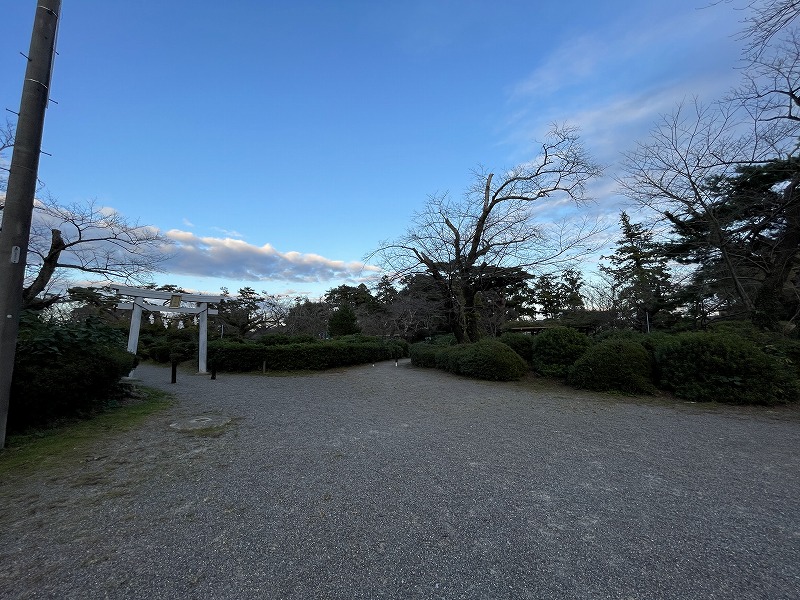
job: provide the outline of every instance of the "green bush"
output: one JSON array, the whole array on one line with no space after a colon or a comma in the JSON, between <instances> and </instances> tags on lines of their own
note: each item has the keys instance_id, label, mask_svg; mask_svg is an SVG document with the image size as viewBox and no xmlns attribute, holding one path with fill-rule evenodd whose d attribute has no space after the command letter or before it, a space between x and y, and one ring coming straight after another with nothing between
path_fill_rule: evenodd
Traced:
<instances>
[{"instance_id":1,"label":"green bush","mask_svg":"<svg viewBox=\"0 0 800 600\"><path fill-rule=\"evenodd\" d=\"M470 344L449 346L420 343L412 345L410 354L413 365L423 367L433 367L456 374L479 379L503 381L518 379L528 371L528 364L507 345L494 339L489 339Z\"/></svg>"},{"instance_id":2,"label":"green bush","mask_svg":"<svg viewBox=\"0 0 800 600\"><path fill-rule=\"evenodd\" d=\"M181 362L196 357L198 352L198 346L197 342L191 341L169 340L162 340L141 351L140 354L144 357L159 363L168 363L174 360Z\"/></svg>"},{"instance_id":3,"label":"green bush","mask_svg":"<svg viewBox=\"0 0 800 600\"><path fill-rule=\"evenodd\" d=\"M748 321L720 321L712 324L709 330L715 333L720 333L747 338L763 349L765 353L771 355L788 366L795 372L797 377L800 378L800 341L796 336L791 337L772 331L767 331L760 328Z\"/></svg>"},{"instance_id":4,"label":"green bush","mask_svg":"<svg viewBox=\"0 0 800 600\"><path fill-rule=\"evenodd\" d=\"M143 357L148 358L158 363L166 363L170 361L171 345L166 341L162 341L153 344L144 349L140 350L140 353Z\"/></svg>"},{"instance_id":5,"label":"green bush","mask_svg":"<svg viewBox=\"0 0 800 600\"><path fill-rule=\"evenodd\" d=\"M640 342L627 337L610 337L588 348L568 371L568 383L575 387L601 391L617 390L629 393L654 393L656 388L652 381L653 363L652 356Z\"/></svg>"},{"instance_id":6,"label":"green bush","mask_svg":"<svg viewBox=\"0 0 800 600\"><path fill-rule=\"evenodd\" d=\"M544 331L534 336L532 355L532 362L533 368L538 374L548 377L566 377L569 369L583 354L591 344L590 337L576 330L565 327L555 327Z\"/></svg>"},{"instance_id":7,"label":"green bush","mask_svg":"<svg viewBox=\"0 0 800 600\"><path fill-rule=\"evenodd\" d=\"M463 356L469 351L471 344L460 344L462 345L445 346L441 347L440 351L436 354L436 361L435 366L437 369L447 371L456 374L462 374L460 367L460 362Z\"/></svg>"},{"instance_id":8,"label":"green bush","mask_svg":"<svg viewBox=\"0 0 800 600\"><path fill-rule=\"evenodd\" d=\"M680 398L698 402L713 401L738 404L772 404L796 401L800 393L800 384L793 367L780 357L768 354L753 340L730 333L699 332L679 334L673 343L663 346L656 355L660 371L660 384Z\"/></svg>"},{"instance_id":9,"label":"green bush","mask_svg":"<svg viewBox=\"0 0 800 600\"><path fill-rule=\"evenodd\" d=\"M506 381L520 379L528 370L528 364L517 353L504 343L496 340L487 339L466 346L466 349L459 358L458 366L459 374L480 379L489 380Z\"/></svg>"},{"instance_id":10,"label":"green bush","mask_svg":"<svg viewBox=\"0 0 800 600\"><path fill-rule=\"evenodd\" d=\"M800 340L777 336L762 347L767 354L774 356L780 362L787 366L793 372L795 377L800 381Z\"/></svg>"},{"instance_id":11,"label":"green bush","mask_svg":"<svg viewBox=\"0 0 800 600\"><path fill-rule=\"evenodd\" d=\"M442 347L425 342L411 344L410 351L411 365L426 368L436 368L436 356L438 352L442 350Z\"/></svg>"},{"instance_id":12,"label":"green bush","mask_svg":"<svg viewBox=\"0 0 800 600\"><path fill-rule=\"evenodd\" d=\"M592 336L592 340L594 344L598 344L608 340L624 340L638 343L646 349L650 356L651 362L651 372L650 379L653 383L658 382L660 377L659 366L655 358L662 348L673 343L675 339L675 334L658 331L648 333L644 333L630 329L615 329L601 332Z\"/></svg>"},{"instance_id":13,"label":"green bush","mask_svg":"<svg viewBox=\"0 0 800 600\"><path fill-rule=\"evenodd\" d=\"M437 346L452 346L457 345L457 341L454 334L449 333L447 334L434 335L429 342Z\"/></svg>"},{"instance_id":14,"label":"green bush","mask_svg":"<svg viewBox=\"0 0 800 600\"><path fill-rule=\"evenodd\" d=\"M244 372L260 370L265 359L265 353L270 346L266 346L256 343L233 339L213 340L208 343L208 362L210 367L218 371L237 372Z\"/></svg>"},{"instance_id":15,"label":"green bush","mask_svg":"<svg viewBox=\"0 0 800 600\"><path fill-rule=\"evenodd\" d=\"M63 324L44 323L28 316L20 325L11 389L8 422L9 431L20 431L30 427L44 426L59 419L87 415L103 407L119 393L119 380L135 367L136 357L125 350L125 337L123 333L93 320L80 324L71 323Z\"/></svg>"},{"instance_id":16,"label":"green bush","mask_svg":"<svg viewBox=\"0 0 800 600\"><path fill-rule=\"evenodd\" d=\"M533 352L534 336L521 333L515 333L505 332L500 337L500 341L510 347L530 365L533 359Z\"/></svg>"},{"instance_id":17,"label":"green bush","mask_svg":"<svg viewBox=\"0 0 800 600\"><path fill-rule=\"evenodd\" d=\"M398 359L408 357L410 350L410 344L405 340L398 338L392 338L384 341L384 343L387 347L390 354L390 358Z\"/></svg>"}]
</instances>

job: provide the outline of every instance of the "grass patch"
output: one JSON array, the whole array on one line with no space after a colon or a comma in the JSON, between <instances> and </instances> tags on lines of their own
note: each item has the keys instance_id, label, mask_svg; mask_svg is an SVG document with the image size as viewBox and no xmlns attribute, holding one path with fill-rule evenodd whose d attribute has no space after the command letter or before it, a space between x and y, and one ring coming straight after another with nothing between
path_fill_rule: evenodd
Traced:
<instances>
[{"instance_id":1,"label":"grass patch","mask_svg":"<svg viewBox=\"0 0 800 600\"><path fill-rule=\"evenodd\" d=\"M99 439L104 439L113 434L130 430L149 416L170 406L173 401L171 395L162 391L144 387L138 389L140 397L115 406L87 420L68 423L51 428L9 435L6 441L6 448L0 452L0 478L10 473L18 475L26 471L54 464L63 460L73 458L85 452L90 445Z\"/></svg>"}]
</instances>

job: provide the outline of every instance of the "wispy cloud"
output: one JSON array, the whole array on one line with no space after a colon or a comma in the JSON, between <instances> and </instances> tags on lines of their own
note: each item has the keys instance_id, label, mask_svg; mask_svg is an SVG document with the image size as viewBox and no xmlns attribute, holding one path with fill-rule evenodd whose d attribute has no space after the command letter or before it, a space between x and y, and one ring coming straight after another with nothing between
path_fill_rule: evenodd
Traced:
<instances>
[{"instance_id":1,"label":"wispy cloud","mask_svg":"<svg viewBox=\"0 0 800 600\"><path fill-rule=\"evenodd\" d=\"M732 34L739 28L737 16L712 6L704 10L680 11L673 15L656 12L654 7L647 27L631 26L623 20L610 23L601 30L568 39L544 55L535 69L526 77L509 86L507 90L509 119L503 127L508 133L506 141L516 146L541 138L550 122L567 122L580 126L583 138L606 156L597 157L605 162L608 156L629 148L632 141L647 133L658 116L670 112L679 102L696 95L707 102L719 99L738 82L739 74L735 69L739 56L738 44Z\"/></svg>"},{"instance_id":2,"label":"wispy cloud","mask_svg":"<svg viewBox=\"0 0 800 600\"><path fill-rule=\"evenodd\" d=\"M194 223L193 223L188 219L184 217L182 220L182 222L184 226L192 228L195 227Z\"/></svg>"},{"instance_id":3,"label":"wispy cloud","mask_svg":"<svg viewBox=\"0 0 800 600\"><path fill-rule=\"evenodd\" d=\"M380 272L380 268L357 261L348 262L329 259L316 254L292 251L280 252L268 244L256 246L239 239L212 237L200 237L191 232L173 229L166 232L165 236L173 242L170 261L165 265L167 271L174 274L221 278L245 281L282 281L308 283L319 283L344 280L356 282L371 280Z\"/></svg>"},{"instance_id":4,"label":"wispy cloud","mask_svg":"<svg viewBox=\"0 0 800 600\"><path fill-rule=\"evenodd\" d=\"M233 238L244 238L243 234L237 231L233 230L229 230L219 227L214 227L210 228L213 230L218 232L222 234L226 237Z\"/></svg>"}]
</instances>

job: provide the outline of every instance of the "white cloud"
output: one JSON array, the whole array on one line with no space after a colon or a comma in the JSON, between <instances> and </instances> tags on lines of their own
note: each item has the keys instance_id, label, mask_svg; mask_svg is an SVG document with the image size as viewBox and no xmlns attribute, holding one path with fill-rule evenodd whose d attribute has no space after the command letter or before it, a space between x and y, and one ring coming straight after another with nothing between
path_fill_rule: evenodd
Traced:
<instances>
[{"instance_id":1,"label":"white cloud","mask_svg":"<svg viewBox=\"0 0 800 600\"><path fill-rule=\"evenodd\" d=\"M219 227L214 227L210 228L221 233L226 237L233 238L244 238L244 235L237 231L233 230L229 230Z\"/></svg>"},{"instance_id":2,"label":"white cloud","mask_svg":"<svg viewBox=\"0 0 800 600\"><path fill-rule=\"evenodd\" d=\"M319 255L294 251L280 252L269 244L255 246L240 239L198 236L191 232L172 229L164 235L174 243L170 250L172 255L165 267L166 271L176 274L220 278L243 281L285 281L307 283L316 283L332 281L363 281L372 279L381 270L377 267L356 261L347 262L329 259Z\"/></svg>"},{"instance_id":3,"label":"white cloud","mask_svg":"<svg viewBox=\"0 0 800 600\"><path fill-rule=\"evenodd\" d=\"M181 222L185 225L184 226L192 228L195 227L194 223L193 223L188 219L184 217Z\"/></svg>"}]
</instances>

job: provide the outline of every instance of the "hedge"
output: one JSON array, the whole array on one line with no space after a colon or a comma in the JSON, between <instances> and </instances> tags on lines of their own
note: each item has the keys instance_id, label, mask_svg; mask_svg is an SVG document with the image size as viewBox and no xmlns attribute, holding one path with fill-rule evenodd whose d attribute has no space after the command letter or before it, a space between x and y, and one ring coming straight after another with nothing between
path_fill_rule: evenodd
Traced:
<instances>
[{"instance_id":1,"label":"hedge","mask_svg":"<svg viewBox=\"0 0 800 600\"><path fill-rule=\"evenodd\" d=\"M408 355L408 344L401 340L385 340L378 338L363 338L359 340L332 340L301 343L288 343L267 345L253 342L214 341L209 344L209 364L217 371L243 372L260 370L264 367L269 370L283 371L304 370L320 370L400 358Z\"/></svg>"}]
</instances>

